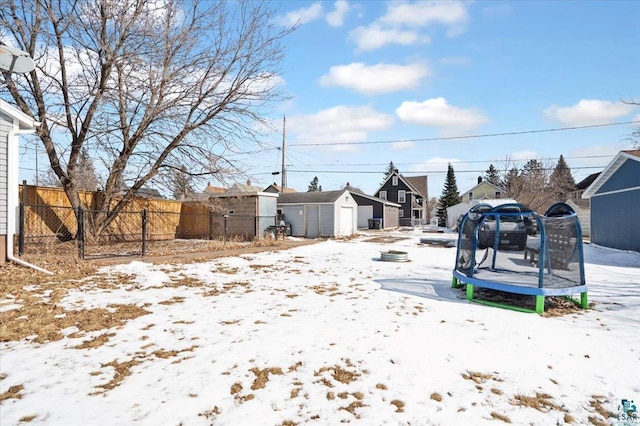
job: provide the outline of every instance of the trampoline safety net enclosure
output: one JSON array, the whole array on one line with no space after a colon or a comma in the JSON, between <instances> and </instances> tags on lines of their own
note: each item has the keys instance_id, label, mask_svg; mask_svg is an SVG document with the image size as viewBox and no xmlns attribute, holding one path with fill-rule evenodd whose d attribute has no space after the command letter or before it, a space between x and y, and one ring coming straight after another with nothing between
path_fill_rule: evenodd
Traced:
<instances>
[{"instance_id":1,"label":"trampoline safety net enclosure","mask_svg":"<svg viewBox=\"0 0 640 426\"><path fill-rule=\"evenodd\" d=\"M460 221L457 247L456 264L453 274L453 287L466 286L466 298L473 301L520 311L544 313L544 296L560 296L567 297L583 308L588 308L587 289L584 274L584 262L581 227L576 213L567 204L559 203L550 207L543 216L520 204L505 204L495 207L485 204L477 204ZM486 288L511 293L535 296L535 309L531 309L478 299L474 295L475 287ZM579 301L572 298L577 294L581 295Z\"/></svg>"}]
</instances>

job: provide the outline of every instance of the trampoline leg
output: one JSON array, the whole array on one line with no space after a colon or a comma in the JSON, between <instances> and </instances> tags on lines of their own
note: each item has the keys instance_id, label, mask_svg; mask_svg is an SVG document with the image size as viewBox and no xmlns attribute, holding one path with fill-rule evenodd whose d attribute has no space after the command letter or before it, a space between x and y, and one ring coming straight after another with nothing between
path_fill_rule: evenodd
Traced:
<instances>
[{"instance_id":1,"label":"trampoline leg","mask_svg":"<svg viewBox=\"0 0 640 426\"><path fill-rule=\"evenodd\" d=\"M457 278L455 276L453 277L452 278L452 288L459 288L460 286L460 285Z\"/></svg>"},{"instance_id":2,"label":"trampoline leg","mask_svg":"<svg viewBox=\"0 0 640 426\"><path fill-rule=\"evenodd\" d=\"M535 309L536 313L541 314L544 312L544 304L545 296L541 295L537 295L535 296L536 298Z\"/></svg>"},{"instance_id":3,"label":"trampoline leg","mask_svg":"<svg viewBox=\"0 0 640 426\"><path fill-rule=\"evenodd\" d=\"M587 292L583 292L582 294L581 292L581 308L583 309L587 309L588 307L588 301Z\"/></svg>"},{"instance_id":4,"label":"trampoline leg","mask_svg":"<svg viewBox=\"0 0 640 426\"><path fill-rule=\"evenodd\" d=\"M474 292L474 286L471 284L467 283L466 286L466 298L469 300L473 300Z\"/></svg>"}]
</instances>

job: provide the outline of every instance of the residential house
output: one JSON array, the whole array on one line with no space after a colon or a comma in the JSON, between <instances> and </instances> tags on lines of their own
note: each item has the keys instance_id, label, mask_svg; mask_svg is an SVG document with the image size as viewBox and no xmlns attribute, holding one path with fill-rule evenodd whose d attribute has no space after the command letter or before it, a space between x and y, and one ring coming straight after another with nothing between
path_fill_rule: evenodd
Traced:
<instances>
[{"instance_id":1,"label":"residential house","mask_svg":"<svg viewBox=\"0 0 640 426\"><path fill-rule=\"evenodd\" d=\"M226 189L222 187L213 186L209 181L207 185L207 186L203 192L203 193L207 194L212 193L222 193L227 192L227 189Z\"/></svg>"},{"instance_id":2,"label":"residential house","mask_svg":"<svg viewBox=\"0 0 640 426\"><path fill-rule=\"evenodd\" d=\"M364 194L358 191L349 190L357 204L357 229L370 228L370 220L380 221L379 225L380 229L393 229L399 227L399 220L398 213L400 206L399 204Z\"/></svg>"},{"instance_id":3,"label":"residential house","mask_svg":"<svg viewBox=\"0 0 640 426\"><path fill-rule=\"evenodd\" d=\"M356 232L357 226L357 211L358 205L350 191L345 189L336 191L299 192L289 193L283 193L278 196L278 214L284 216L284 221L291 225L291 235L309 238L350 236Z\"/></svg>"},{"instance_id":4,"label":"residential house","mask_svg":"<svg viewBox=\"0 0 640 426\"><path fill-rule=\"evenodd\" d=\"M428 184L428 176L405 177L396 170L388 176L374 195L375 197L393 202L401 205L398 210L400 226L411 226L417 223L425 223L427 216Z\"/></svg>"},{"instance_id":5,"label":"residential house","mask_svg":"<svg viewBox=\"0 0 640 426\"><path fill-rule=\"evenodd\" d=\"M640 150L626 150L619 152L587 189L583 192L582 197L590 200L591 207L590 212L591 221L590 226L590 242L603 246L623 250L632 250L640 252Z\"/></svg>"},{"instance_id":6,"label":"residential house","mask_svg":"<svg viewBox=\"0 0 640 426\"><path fill-rule=\"evenodd\" d=\"M0 99L0 265L13 258L13 237L16 231L16 219L18 208L18 186L19 143L18 138L21 133L32 133L39 123L6 102Z\"/></svg>"},{"instance_id":7,"label":"residential house","mask_svg":"<svg viewBox=\"0 0 640 426\"><path fill-rule=\"evenodd\" d=\"M229 192L262 192L263 187L260 187L252 185L251 181L247 179L246 184L236 183L235 183L229 188Z\"/></svg>"},{"instance_id":8,"label":"residential house","mask_svg":"<svg viewBox=\"0 0 640 426\"><path fill-rule=\"evenodd\" d=\"M582 199L582 195L585 191L595 180L600 175L600 171L599 173L594 173L588 176L577 184L575 190L569 194L569 198L566 202L576 213L580 222L583 236L586 237L590 237L590 199Z\"/></svg>"},{"instance_id":9,"label":"residential house","mask_svg":"<svg viewBox=\"0 0 640 426\"><path fill-rule=\"evenodd\" d=\"M285 187L282 191L281 186L277 185L274 181L274 183L265 188L263 192L272 193L291 193L296 192L295 189Z\"/></svg>"},{"instance_id":10,"label":"residential house","mask_svg":"<svg viewBox=\"0 0 640 426\"><path fill-rule=\"evenodd\" d=\"M502 198L503 194L503 189L495 185L483 180L482 177L478 177L478 181L477 185L462 194L461 195L461 202L469 202L473 200L484 199L498 199Z\"/></svg>"}]
</instances>

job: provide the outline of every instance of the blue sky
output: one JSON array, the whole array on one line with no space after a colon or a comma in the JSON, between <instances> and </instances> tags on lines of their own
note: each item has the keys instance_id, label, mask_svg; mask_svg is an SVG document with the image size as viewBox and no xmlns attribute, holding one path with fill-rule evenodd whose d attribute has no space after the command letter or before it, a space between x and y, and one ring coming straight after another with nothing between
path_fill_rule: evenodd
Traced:
<instances>
[{"instance_id":1,"label":"blue sky","mask_svg":"<svg viewBox=\"0 0 640 426\"><path fill-rule=\"evenodd\" d=\"M640 68L640 1L520 1L516 2L400 1L283 1L277 22L284 25L300 22L300 27L285 40L287 57L282 67L283 88L291 95L290 101L276 107L276 114L286 115L286 165L288 186L304 192L315 175L325 190L338 189L348 182L370 194L377 190L387 164L392 160L404 175L428 174L430 196L440 196L448 161L453 164L460 193L470 188L491 162L499 168L521 164L529 158L545 159L553 167L562 153L578 181L604 167L620 149L628 149L632 124L574 130L463 139L431 139L618 123L640 120L640 107L627 106L620 101L640 98L640 86L637 73ZM253 182L280 182L280 177L269 174L281 168L280 151L265 152L254 169ZM275 135L273 145L282 143Z\"/></svg>"},{"instance_id":2,"label":"blue sky","mask_svg":"<svg viewBox=\"0 0 640 426\"><path fill-rule=\"evenodd\" d=\"M440 197L448 162L453 165L460 193L474 186L478 177L492 162L499 170L521 165L530 158L540 159L552 168L560 155L564 155L577 181L604 168L618 151L632 146L627 138L638 123L564 131L526 133L531 131L640 121L640 107L626 105L620 101L640 100L638 72L640 65L640 2L636 1L331 1L271 1L278 10L276 25L288 26L298 23L299 28L283 40L286 54L279 86L290 98L273 106L271 117L278 132L264 138L268 149L246 161L247 175L255 185L280 184L280 176L271 174L281 169L282 116L286 116L286 154L287 186L304 192L315 175L325 191L342 188L347 182L373 195L390 160L407 176L429 175L429 197ZM32 149L21 158L20 178L33 182L34 166ZM498 133L520 133L504 136L455 139L460 136L479 136ZM40 147L39 171L46 170L46 159Z\"/></svg>"}]
</instances>

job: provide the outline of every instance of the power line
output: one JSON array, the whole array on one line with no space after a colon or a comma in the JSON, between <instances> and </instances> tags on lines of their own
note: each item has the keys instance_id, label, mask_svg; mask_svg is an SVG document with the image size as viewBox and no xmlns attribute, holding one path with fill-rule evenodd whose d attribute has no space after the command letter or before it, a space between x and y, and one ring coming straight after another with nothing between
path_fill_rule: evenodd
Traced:
<instances>
[{"instance_id":1,"label":"power line","mask_svg":"<svg viewBox=\"0 0 640 426\"><path fill-rule=\"evenodd\" d=\"M399 142L416 142L439 141L483 138L529 134L546 133L573 130L607 127L640 123L640 120L603 124L598 124L579 126L519 131L496 133L492 133L476 135L470 135L443 137L424 138L395 140L364 141L358 142L339 142L305 143L291 144L288 146L331 146L354 145L379 144L387 144Z\"/></svg>"},{"instance_id":2,"label":"power line","mask_svg":"<svg viewBox=\"0 0 640 426\"><path fill-rule=\"evenodd\" d=\"M347 174L351 173L364 174L381 174L383 173L379 170L374 171L352 170L295 170L300 173L315 173L338 174ZM423 171L415 171L403 172L402 175L415 174L423 174L427 173L432 174L446 174L449 170L427 170ZM583 167L574 167L570 170L575 170L598 169L602 170L606 166L585 166ZM460 173L483 173L487 170L461 170L455 172L456 175ZM555 168L542 168L536 170L549 171L553 171ZM258 173L262 175L267 173Z\"/></svg>"},{"instance_id":3,"label":"power line","mask_svg":"<svg viewBox=\"0 0 640 426\"><path fill-rule=\"evenodd\" d=\"M493 159L491 160L480 160L458 161L452 161L448 160L429 162L428 163L422 162L400 162L398 163L394 162L394 166L419 165L425 165L450 164L454 165L459 164L488 163L499 163L507 160L512 163L528 161L530 159ZM321 164L307 165L310 166L335 167L353 167L376 166L386 166L390 163L327 163L325 164ZM564 157L565 160L585 159L608 158L613 158L614 155L593 155L591 156ZM537 158L537 160L555 160L555 157L543 157L541 158Z\"/></svg>"}]
</instances>

